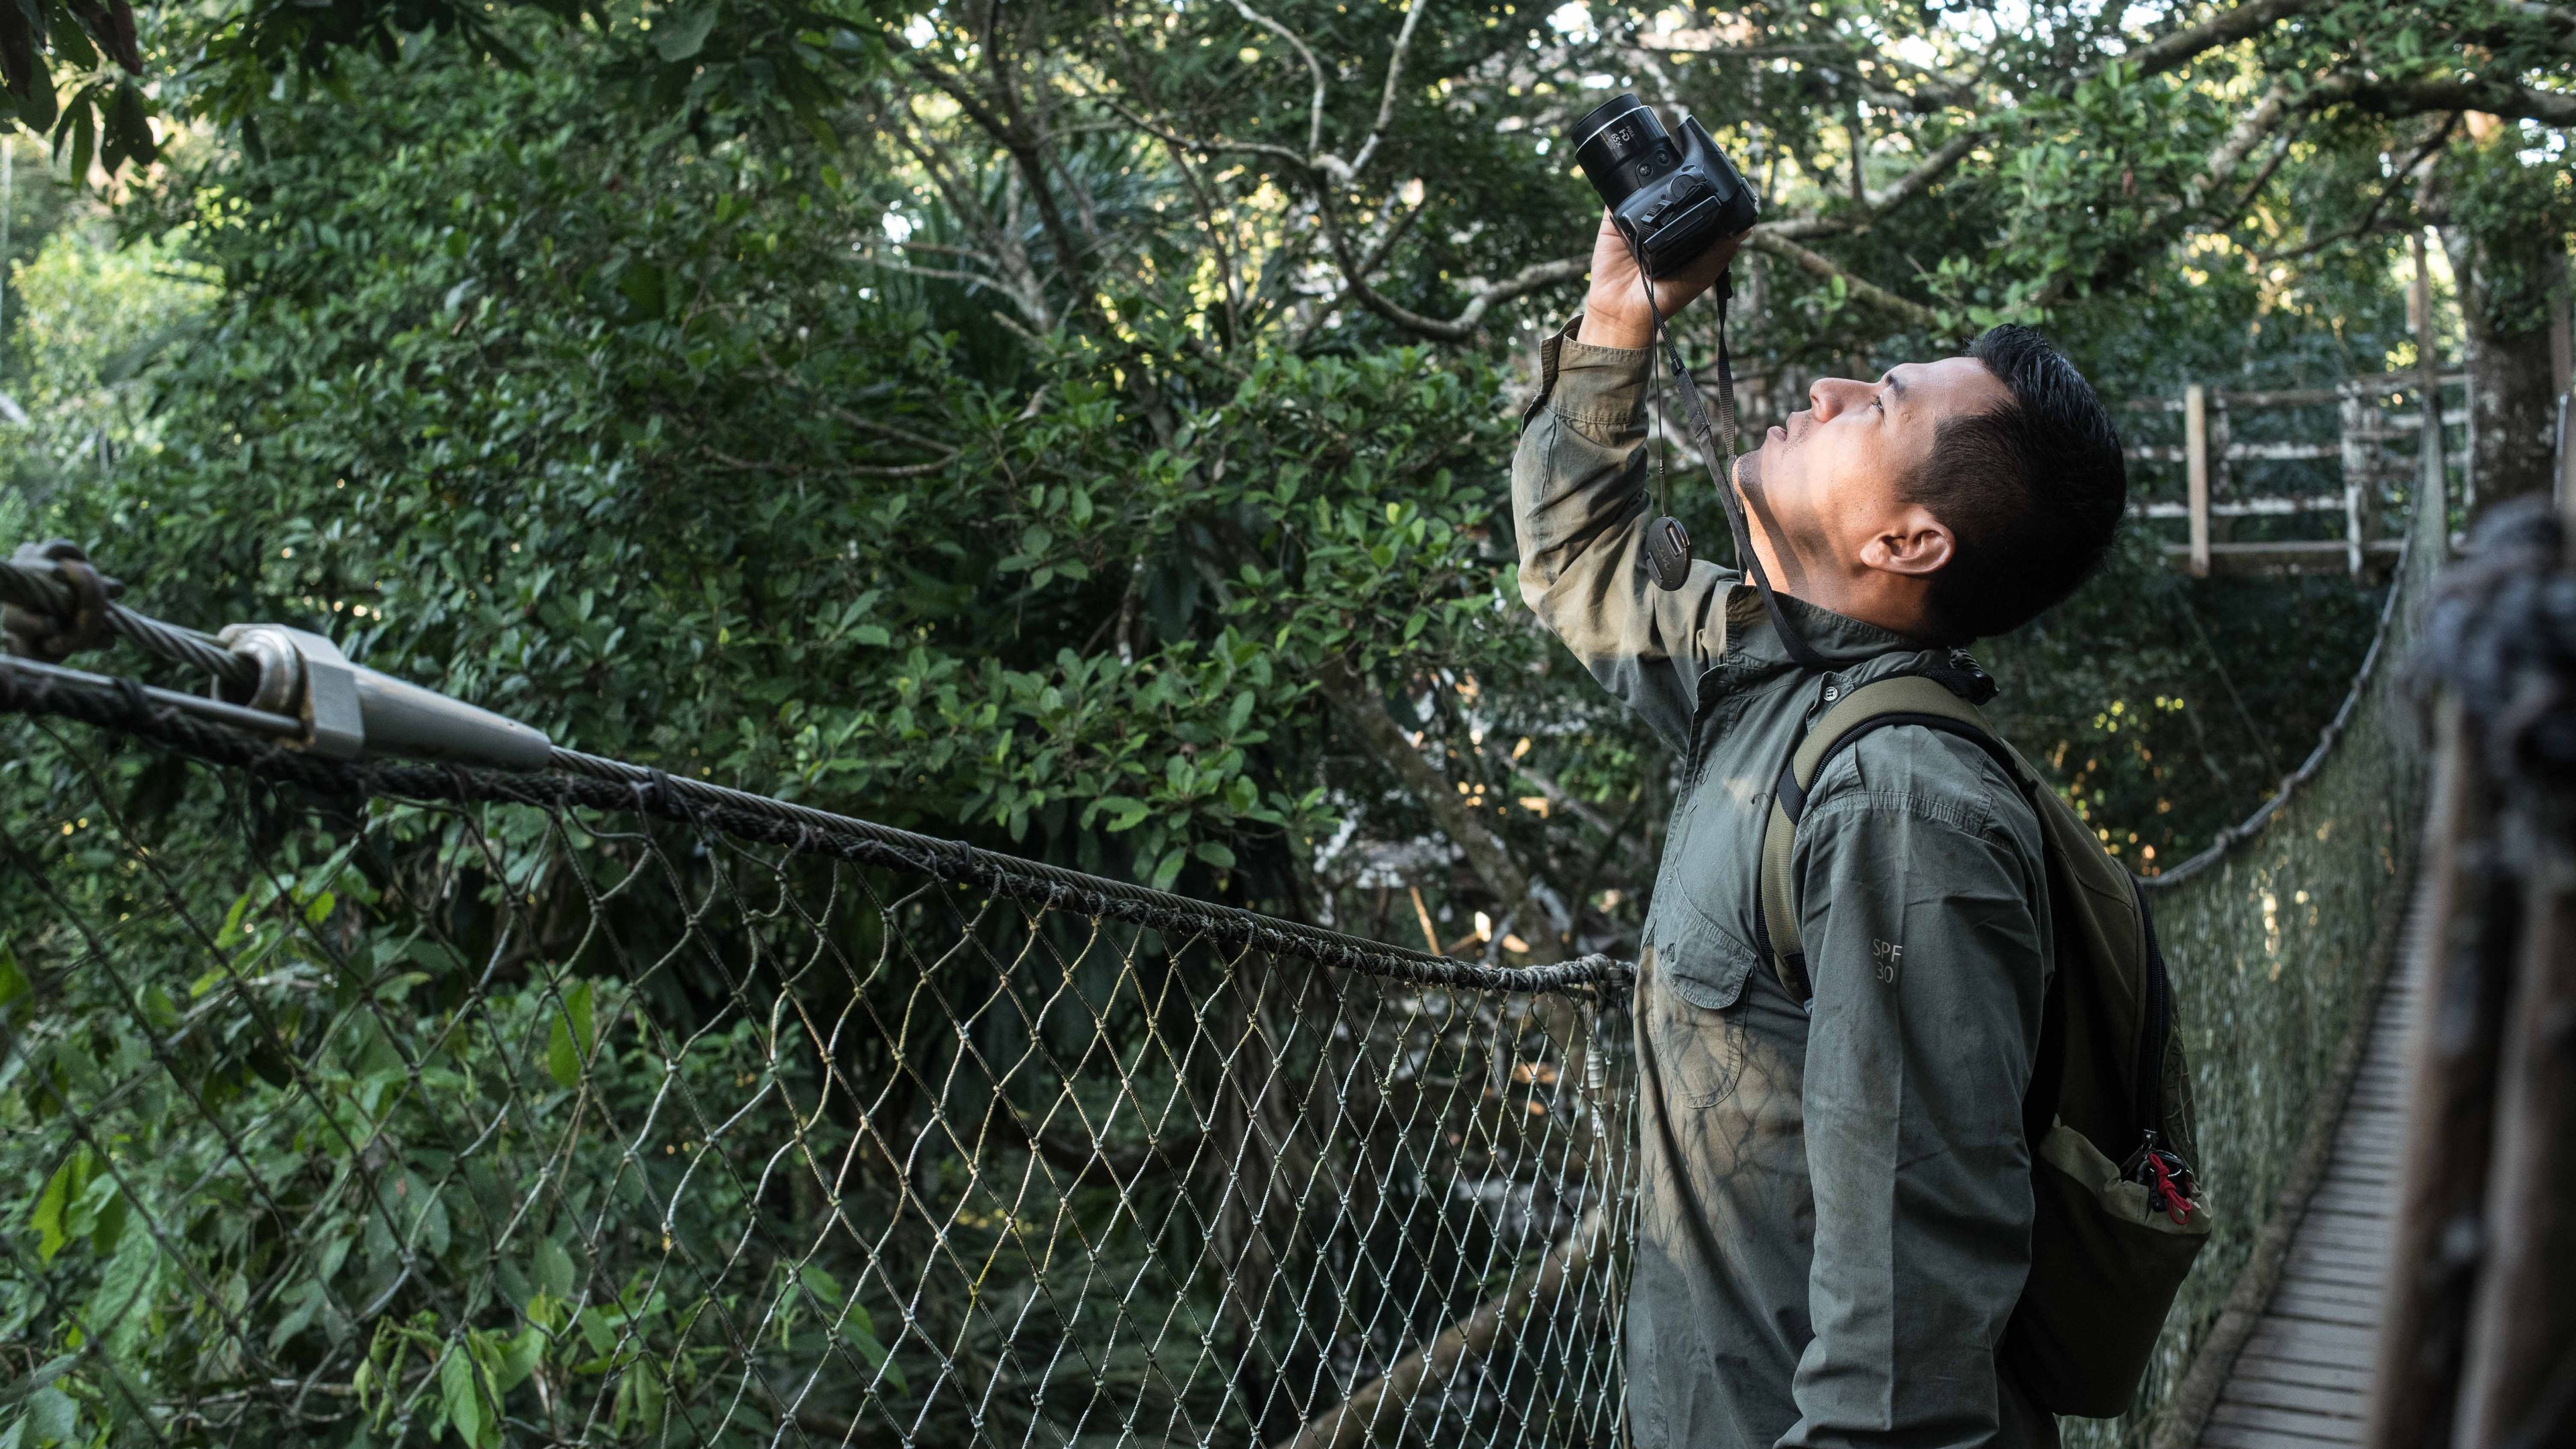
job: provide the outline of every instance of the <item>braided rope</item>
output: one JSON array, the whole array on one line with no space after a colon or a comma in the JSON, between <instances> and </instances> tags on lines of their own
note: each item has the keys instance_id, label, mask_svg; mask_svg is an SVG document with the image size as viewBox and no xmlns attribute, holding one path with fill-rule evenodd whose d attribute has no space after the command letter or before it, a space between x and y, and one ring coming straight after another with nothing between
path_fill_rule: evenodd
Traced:
<instances>
[{"instance_id":1,"label":"braided rope","mask_svg":"<svg viewBox=\"0 0 2576 1449\"><path fill-rule=\"evenodd\" d=\"M132 735L198 759L327 794L521 804L641 813L788 850L897 869L1043 906L1424 985L1547 994L1623 984L1633 977L1632 965L1598 953L1559 963L1511 968L1417 952L1306 924L1028 860L560 748L549 772L518 772L438 764L333 761L283 748L154 703L137 689L84 686L0 665L0 711L61 717Z\"/></svg>"},{"instance_id":2,"label":"braided rope","mask_svg":"<svg viewBox=\"0 0 2576 1449\"><path fill-rule=\"evenodd\" d=\"M167 660L209 672L231 683L249 688L257 683L258 665L205 634L143 615L111 601L106 609L108 628L147 652ZM72 590L51 564L33 565L0 557L0 602L55 617L68 617L77 605Z\"/></svg>"}]
</instances>

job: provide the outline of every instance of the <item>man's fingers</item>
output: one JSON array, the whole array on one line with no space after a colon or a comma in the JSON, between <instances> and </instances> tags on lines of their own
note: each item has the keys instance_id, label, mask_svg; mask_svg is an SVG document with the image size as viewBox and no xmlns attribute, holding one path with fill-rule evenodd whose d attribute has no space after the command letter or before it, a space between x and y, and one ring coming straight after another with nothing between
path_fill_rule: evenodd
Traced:
<instances>
[{"instance_id":1,"label":"man's fingers","mask_svg":"<svg viewBox=\"0 0 2576 1449\"><path fill-rule=\"evenodd\" d=\"M1651 301L1634 252L1605 209L1593 252L1583 340L1609 345L1638 346L1650 341L1655 313L1669 319L1713 285L1724 272L1741 245L1742 237L1724 239L1675 275L1654 280Z\"/></svg>"},{"instance_id":2,"label":"man's fingers","mask_svg":"<svg viewBox=\"0 0 2576 1449\"><path fill-rule=\"evenodd\" d=\"M1713 286L1724 273L1741 246L1741 237L1724 239L1678 274L1658 281L1656 295L1663 312L1670 317Z\"/></svg>"},{"instance_id":3,"label":"man's fingers","mask_svg":"<svg viewBox=\"0 0 2576 1449\"><path fill-rule=\"evenodd\" d=\"M1721 240L1708 254L1690 269L1697 284L1703 290L1713 285L1725 271L1741 248L1744 238L1739 235Z\"/></svg>"}]
</instances>

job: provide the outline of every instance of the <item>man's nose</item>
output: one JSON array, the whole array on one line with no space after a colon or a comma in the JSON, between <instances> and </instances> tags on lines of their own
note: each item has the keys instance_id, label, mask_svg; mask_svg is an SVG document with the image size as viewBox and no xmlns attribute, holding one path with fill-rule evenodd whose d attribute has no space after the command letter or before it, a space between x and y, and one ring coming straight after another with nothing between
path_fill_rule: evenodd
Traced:
<instances>
[{"instance_id":1,"label":"man's nose","mask_svg":"<svg viewBox=\"0 0 2576 1449\"><path fill-rule=\"evenodd\" d=\"M1850 379L1820 378L1811 383L1809 394L1811 408L1818 422L1825 422L1857 403L1865 401L1872 388L1871 384Z\"/></svg>"}]
</instances>

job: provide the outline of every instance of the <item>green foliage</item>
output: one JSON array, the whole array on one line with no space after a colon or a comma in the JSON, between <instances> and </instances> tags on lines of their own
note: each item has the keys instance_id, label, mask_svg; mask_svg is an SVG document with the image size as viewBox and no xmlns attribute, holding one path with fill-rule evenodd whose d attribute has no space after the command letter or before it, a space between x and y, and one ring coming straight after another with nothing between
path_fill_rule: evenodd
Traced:
<instances>
[{"instance_id":1,"label":"green foliage","mask_svg":"<svg viewBox=\"0 0 2576 1449\"><path fill-rule=\"evenodd\" d=\"M0 116L46 137L75 179L146 171L159 159L165 140L153 117L172 104L180 115L222 124L254 155L265 150L264 114L283 98L348 100L352 78L372 62L393 64L431 38L476 60L524 68L523 50L556 42L569 27L584 27L611 42L620 62L605 79L640 106L662 115L703 116L711 105L750 111L820 129L823 108L850 79L882 66L884 30L907 20L912 9L894 3L807 3L803 0L702 0L698 3L594 5L578 0L518 0L496 7L447 0L350 0L322 6L291 0L231 0L212 6L146 5L139 17L128 0L41 0L0 15Z\"/></svg>"},{"instance_id":2,"label":"green foliage","mask_svg":"<svg viewBox=\"0 0 2576 1449\"><path fill-rule=\"evenodd\" d=\"M368 662L510 710L567 742L906 822L976 826L1168 884L1188 868L1216 880L1294 820L1311 829L1320 797L1290 770L1314 660L1358 649L1397 662L1491 652L1467 643L1492 632L1502 428L1486 372L1412 348L1311 358L1276 353L1239 370L1180 359L1167 375L1168 438L1139 427L1116 378L1148 338L1107 347L1066 335L1000 382L978 381L841 239L874 226L878 202L824 156L786 158L588 124L589 75L517 76L450 64L387 73L400 93L357 130L336 107L270 126L270 160L221 159L168 194L223 297L158 372L152 426L119 433L130 462L66 505L65 525L102 538L172 617L321 616ZM37 292L28 333L46 377L111 347L71 302ZM503 133L481 125L488 106L532 123Z\"/></svg>"},{"instance_id":3,"label":"green foliage","mask_svg":"<svg viewBox=\"0 0 2576 1449\"><path fill-rule=\"evenodd\" d=\"M97 228L83 226L52 232L30 262L17 265L10 280L17 313L10 334L12 392L28 417L24 425L0 426L0 467L27 496L40 497L107 472L119 450L152 447L158 433L143 372L173 343L193 331L213 297L211 270L188 260L184 235L162 244L145 238L120 248Z\"/></svg>"},{"instance_id":4,"label":"green foliage","mask_svg":"<svg viewBox=\"0 0 2576 1449\"><path fill-rule=\"evenodd\" d=\"M138 81L145 67L136 19L127 0L48 0L0 14L0 112L39 135L52 132L57 150L69 152L73 174L86 177L94 158L111 177L130 160L143 168L154 161L158 144L147 117L152 107Z\"/></svg>"},{"instance_id":5,"label":"green foliage","mask_svg":"<svg viewBox=\"0 0 2576 1449\"><path fill-rule=\"evenodd\" d=\"M2536 127L2500 127L2488 142L2461 146L2449 196L2452 224L2482 241L2480 277L2487 325L2504 333L2528 333L2546 327L2550 305L2566 306L2567 264L2566 238L2576 230L2576 188L2567 171L2565 134Z\"/></svg>"},{"instance_id":6,"label":"green foliage","mask_svg":"<svg viewBox=\"0 0 2576 1449\"><path fill-rule=\"evenodd\" d=\"M1993 708L1998 723L2060 786L2113 853L2141 874L2154 874L2201 849L2300 764L2347 693L2355 663L2375 630L2382 594L2339 578L2273 579L2217 578L2196 583L2176 576L2153 539L2133 533L2100 578L2075 598L1992 650L1991 666L2003 688Z\"/></svg>"},{"instance_id":7,"label":"green foliage","mask_svg":"<svg viewBox=\"0 0 2576 1449\"><path fill-rule=\"evenodd\" d=\"M274 866L199 922L173 918L162 902L169 883L107 837L142 826L209 866L246 805L173 783L152 817L65 819L58 880L78 898L38 896L33 858L12 855L10 964L0 1122L12 1142L70 1144L57 1161L13 1153L0 1161L0 1224L45 1273L8 1275L0 1293L0 1336L17 1343L30 1323L51 1323L50 1360L9 1430L25 1445L149 1431L136 1392L225 1381L252 1362L341 1360L330 1390L356 1412L312 1414L309 1441L503 1444L502 1406L541 1369L563 1396L590 1382L619 1395L607 1425L622 1440L649 1437L663 1421L658 1397L711 1351L688 1347L670 1286L599 1279L598 1260L644 1226L595 1230L603 1212L671 1197L688 1163L636 1160L614 1136L565 1134L568 1113L644 1121L662 1092L731 1093L768 1071L748 1022L703 1034L666 1073L631 977L594 978L552 961L481 990L453 938L405 892L478 894L480 852L437 816L397 812L380 822L377 853L276 820ZM9 785L28 804L103 812L77 762L51 750L12 763ZM747 1185L728 1180L687 1195L667 1231L707 1242L741 1230ZM112 954L80 959L76 921L122 923ZM674 1354L675 1376L625 1372L650 1352ZM113 766L125 788L163 767ZM465 1296L423 1296L428 1283L475 1285ZM47 964L32 990L17 960ZM756 1130L793 1132L774 1112ZM530 1196L557 1172L564 1191ZM152 785L126 801L152 809Z\"/></svg>"}]
</instances>

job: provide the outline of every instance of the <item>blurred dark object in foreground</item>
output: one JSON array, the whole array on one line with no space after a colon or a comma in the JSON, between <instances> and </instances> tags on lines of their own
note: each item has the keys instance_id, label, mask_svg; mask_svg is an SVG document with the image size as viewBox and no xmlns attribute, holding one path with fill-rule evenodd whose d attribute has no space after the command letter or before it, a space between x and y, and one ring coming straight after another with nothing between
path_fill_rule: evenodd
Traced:
<instances>
[{"instance_id":1,"label":"blurred dark object in foreground","mask_svg":"<svg viewBox=\"0 0 2576 1449\"><path fill-rule=\"evenodd\" d=\"M2576 1443L2576 807L2576 570L2570 570L2567 520L2542 497L2496 508L2478 527L2466 554L2441 582L2428 621L2423 676L2438 698L2437 761L2415 935L2427 983L2409 1070L2409 1122L2387 1313L2382 1324L2367 1443L2376 1446L2534 1446Z\"/></svg>"}]
</instances>

